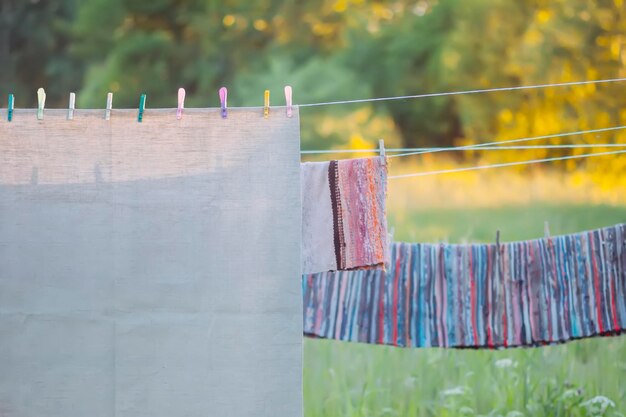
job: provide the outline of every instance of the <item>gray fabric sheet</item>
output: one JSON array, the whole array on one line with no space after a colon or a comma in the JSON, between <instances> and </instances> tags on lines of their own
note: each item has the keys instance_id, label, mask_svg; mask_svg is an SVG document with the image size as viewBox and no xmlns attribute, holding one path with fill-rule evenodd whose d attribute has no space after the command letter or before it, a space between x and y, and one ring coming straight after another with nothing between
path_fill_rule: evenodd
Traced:
<instances>
[{"instance_id":1,"label":"gray fabric sheet","mask_svg":"<svg viewBox=\"0 0 626 417\"><path fill-rule=\"evenodd\" d=\"M73 121L66 121L64 110L46 110L43 121L37 121L34 110L16 110L11 124L6 121L6 110L0 111L0 417L186 417L301 416L302 299L300 277L301 218L298 114L290 118L276 108L265 120L260 109L230 109L227 120L220 119L219 109L188 109L181 121L175 119L175 110L146 110L143 123L137 123L135 110L113 110L110 122L103 120L104 111L76 110Z\"/></svg>"}]
</instances>

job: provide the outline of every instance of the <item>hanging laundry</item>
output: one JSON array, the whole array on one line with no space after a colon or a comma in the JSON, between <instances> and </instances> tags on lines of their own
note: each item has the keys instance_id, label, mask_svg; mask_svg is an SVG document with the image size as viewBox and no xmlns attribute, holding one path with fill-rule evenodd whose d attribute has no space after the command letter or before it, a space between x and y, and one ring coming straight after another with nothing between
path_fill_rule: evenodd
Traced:
<instances>
[{"instance_id":1,"label":"hanging laundry","mask_svg":"<svg viewBox=\"0 0 626 417\"><path fill-rule=\"evenodd\" d=\"M374 267L382 265L387 258L388 252L385 205L387 177L387 163L382 157L373 157L338 161L307 163L301 164L302 208L302 263L303 273L313 273L327 271Z\"/></svg>"},{"instance_id":2,"label":"hanging laundry","mask_svg":"<svg viewBox=\"0 0 626 417\"><path fill-rule=\"evenodd\" d=\"M22 417L155 416L302 416L302 341L300 283L301 211L300 200L299 114L295 106L291 118L277 111L265 119L259 109L229 109L225 120L218 109L189 109L177 119L175 110L144 110L140 124L137 110L115 110L106 121L105 110L76 110L70 122L64 110L45 110L43 121L35 119L36 110L19 110L10 122L0 121L0 416Z\"/></svg>"},{"instance_id":3,"label":"hanging laundry","mask_svg":"<svg viewBox=\"0 0 626 417\"><path fill-rule=\"evenodd\" d=\"M304 316L304 332L309 336L348 341L409 347L491 348L541 345L594 336L614 335L626 330L626 223L612 227L570 235L503 244L474 244L466 245L393 243L391 251L391 263L388 271L377 270L322 273L303 276Z\"/></svg>"}]
</instances>

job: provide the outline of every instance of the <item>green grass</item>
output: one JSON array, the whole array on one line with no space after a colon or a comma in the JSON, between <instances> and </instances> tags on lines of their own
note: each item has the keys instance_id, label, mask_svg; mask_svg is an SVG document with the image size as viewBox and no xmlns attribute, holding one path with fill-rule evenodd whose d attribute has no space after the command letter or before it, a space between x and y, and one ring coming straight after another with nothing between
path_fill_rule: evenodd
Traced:
<instances>
[{"instance_id":1,"label":"green grass","mask_svg":"<svg viewBox=\"0 0 626 417\"><path fill-rule=\"evenodd\" d=\"M305 417L408 416L447 416L482 415L515 417L523 416L557 416L626 415L626 336L613 338L599 338L579 341L551 347L494 351L480 350L408 349L320 340L304 339L304 385ZM395 226L396 240L419 241L494 241L496 229L500 229L502 241L532 238L543 235L543 222L548 219L552 235L596 228L626 221L626 207L590 206L533 206L520 208L427 210L402 214L390 213L390 224ZM583 406L584 402L602 395L616 404L603 414L591 406Z\"/></svg>"},{"instance_id":2,"label":"green grass","mask_svg":"<svg viewBox=\"0 0 626 417\"><path fill-rule=\"evenodd\" d=\"M389 213L389 226L395 228L395 240L414 242L433 242L444 241L455 243L470 241L479 242L495 242L496 230L500 230L501 241L521 240L542 237L544 233L544 222L548 220L551 235L572 233L626 222L626 207L580 205L576 206L534 205L523 207L508 207L484 209L435 209L405 213Z\"/></svg>"}]
</instances>

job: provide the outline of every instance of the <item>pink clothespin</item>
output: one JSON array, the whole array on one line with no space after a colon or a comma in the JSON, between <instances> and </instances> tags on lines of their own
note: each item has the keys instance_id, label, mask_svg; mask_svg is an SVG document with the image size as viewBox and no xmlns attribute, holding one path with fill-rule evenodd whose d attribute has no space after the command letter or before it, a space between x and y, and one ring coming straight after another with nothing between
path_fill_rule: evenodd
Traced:
<instances>
[{"instance_id":1,"label":"pink clothespin","mask_svg":"<svg viewBox=\"0 0 626 417\"><path fill-rule=\"evenodd\" d=\"M227 88L223 87L219 89L219 94L221 110L221 114L222 118L227 118Z\"/></svg>"},{"instance_id":2,"label":"pink clothespin","mask_svg":"<svg viewBox=\"0 0 626 417\"><path fill-rule=\"evenodd\" d=\"M179 88L178 91L178 104L177 108L176 117L178 120L182 119L183 112L184 108L184 103L186 92L184 88Z\"/></svg>"},{"instance_id":3,"label":"pink clothespin","mask_svg":"<svg viewBox=\"0 0 626 417\"><path fill-rule=\"evenodd\" d=\"M292 103L292 87L290 86L285 86L284 89L285 96L286 102L286 113L288 118L291 118L293 114Z\"/></svg>"}]
</instances>

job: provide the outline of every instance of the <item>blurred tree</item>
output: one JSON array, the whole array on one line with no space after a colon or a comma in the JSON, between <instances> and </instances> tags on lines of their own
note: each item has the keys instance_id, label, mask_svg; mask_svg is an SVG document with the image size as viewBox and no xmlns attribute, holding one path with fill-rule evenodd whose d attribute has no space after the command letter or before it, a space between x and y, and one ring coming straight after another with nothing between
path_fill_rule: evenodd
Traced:
<instances>
[{"instance_id":1,"label":"blurred tree","mask_svg":"<svg viewBox=\"0 0 626 417\"><path fill-rule=\"evenodd\" d=\"M327 34L312 17L317 8L312 2L283 2L261 1L257 2L204 0L90 0L82 6L74 28L76 39L75 53L90 64L82 100L91 105L99 103L108 90L115 92L117 105L134 106L140 91L148 92L151 106L171 106L177 86L185 86L189 95L189 104L206 106L221 85L232 83L238 77L248 77L253 74L262 80L265 72L276 62L283 60L289 67L302 65L314 56L318 58L336 51L332 47L334 37ZM239 105L244 105L253 97L257 102L262 90L255 92L230 91L230 96ZM303 23L311 31L302 30Z\"/></svg>"},{"instance_id":2,"label":"blurred tree","mask_svg":"<svg viewBox=\"0 0 626 417\"><path fill-rule=\"evenodd\" d=\"M47 94L47 103L53 106L67 105L68 92L78 90L82 85L82 76L84 64L69 53L69 46L72 40L69 26L73 19L77 4L75 0L0 0L0 92L5 93L15 93L16 106L32 106L36 104L36 88L45 87Z\"/></svg>"},{"instance_id":3,"label":"blurred tree","mask_svg":"<svg viewBox=\"0 0 626 417\"><path fill-rule=\"evenodd\" d=\"M626 9L622 0L604 0L596 2L559 0L548 2L533 2L529 20L517 42L512 45L512 52L507 60L506 69L519 79L520 84L537 84L626 77ZM531 136L626 125L626 82L551 88L528 91L517 100L510 100L494 112L492 118L495 122L494 136L499 139L505 138ZM626 131L617 131L609 133L582 135L552 139L550 143L626 143ZM570 160L561 164L567 168L572 169L584 162L590 170L600 169L598 159ZM535 151L517 152L508 158L533 157L546 157L548 151ZM601 151L607 149L579 149L572 151L578 154ZM569 151L549 151L550 156L573 153Z\"/></svg>"},{"instance_id":4,"label":"blurred tree","mask_svg":"<svg viewBox=\"0 0 626 417\"><path fill-rule=\"evenodd\" d=\"M264 88L272 89L272 103L282 103L282 85L293 84L297 103L417 94L626 76L626 10L623 0L526 0L515 2L504 0L423 0L409 1L391 0L247 1L237 0L0 0L0 88L34 105L36 86L45 85L52 103L65 105L68 92L82 85L78 100L81 107L102 107L107 91L115 92L115 107L135 107L141 92L148 93L148 107L174 106L176 89L183 85L188 91L187 106L217 106L217 88L229 85L229 99L232 106L260 105ZM304 146L357 143L399 137L404 146L449 145L626 124L626 84L612 84L379 102L371 104L306 109L303 125ZM621 140L617 134L604 139Z\"/></svg>"}]
</instances>

